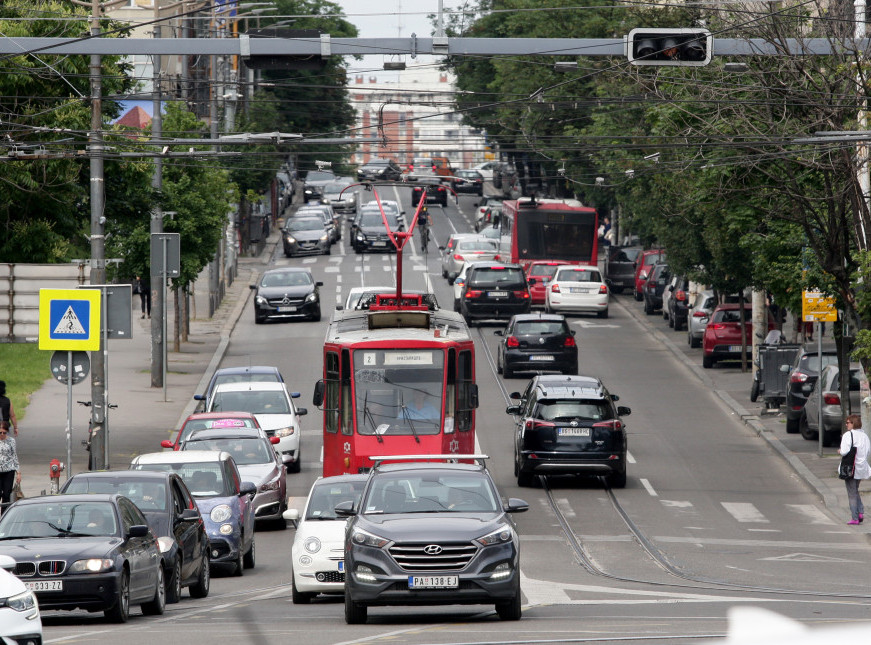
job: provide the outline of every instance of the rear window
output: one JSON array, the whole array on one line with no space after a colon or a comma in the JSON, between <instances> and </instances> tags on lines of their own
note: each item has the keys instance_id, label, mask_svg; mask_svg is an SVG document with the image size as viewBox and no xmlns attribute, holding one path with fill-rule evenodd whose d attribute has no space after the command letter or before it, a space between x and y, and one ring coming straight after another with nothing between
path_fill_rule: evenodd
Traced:
<instances>
[{"instance_id":1,"label":"rear window","mask_svg":"<svg viewBox=\"0 0 871 645\"><path fill-rule=\"evenodd\" d=\"M494 267L481 267L473 269L468 278L468 286L473 287L485 288L518 284L527 285L521 268L505 267L498 268Z\"/></svg>"},{"instance_id":2,"label":"rear window","mask_svg":"<svg viewBox=\"0 0 871 645\"><path fill-rule=\"evenodd\" d=\"M165 472L174 472L180 476L195 497L227 497L235 494L231 484L224 476L220 461L210 462L147 464L136 464L132 469Z\"/></svg>"},{"instance_id":3,"label":"rear window","mask_svg":"<svg viewBox=\"0 0 871 645\"><path fill-rule=\"evenodd\" d=\"M741 314L739 309L729 309L727 310L721 310L714 313L712 322L733 323L740 323L740 318ZM745 323L751 323L752 311L750 308L745 308Z\"/></svg>"},{"instance_id":4,"label":"rear window","mask_svg":"<svg viewBox=\"0 0 871 645\"><path fill-rule=\"evenodd\" d=\"M817 372L821 372L821 365L820 358L816 352L812 354L806 354L801 358L799 367ZM821 357L822 359L822 367L829 365L837 365L837 355L823 353Z\"/></svg>"},{"instance_id":5,"label":"rear window","mask_svg":"<svg viewBox=\"0 0 871 645\"><path fill-rule=\"evenodd\" d=\"M641 249L617 249L612 253L611 261L616 262L635 262L641 253Z\"/></svg>"},{"instance_id":6,"label":"rear window","mask_svg":"<svg viewBox=\"0 0 871 645\"><path fill-rule=\"evenodd\" d=\"M556 422L580 419L594 421L607 420L611 418L609 405L603 400L565 399L541 399L536 406L535 417L542 420Z\"/></svg>"},{"instance_id":7,"label":"rear window","mask_svg":"<svg viewBox=\"0 0 871 645\"><path fill-rule=\"evenodd\" d=\"M553 321L543 320L532 320L530 321L520 321L515 324L514 333L521 335L539 335L562 334L568 334L569 331L564 321L557 320Z\"/></svg>"},{"instance_id":8,"label":"rear window","mask_svg":"<svg viewBox=\"0 0 871 645\"><path fill-rule=\"evenodd\" d=\"M557 282L601 282L601 276L598 270L561 269L557 274L556 279Z\"/></svg>"},{"instance_id":9,"label":"rear window","mask_svg":"<svg viewBox=\"0 0 871 645\"><path fill-rule=\"evenodd\" d=\"M644 261L644 265L652 265L661 260L662 254L656 253L645 256Z\"/></svg>"},{"instance_id":10,"label":"rear window","mask_svg":"<svg viewBox=\"0 0 871 645\"><path fill-rule=\"evenodd\" d=\"M469 251L497 251L498 247L492 242L488 240L487 241L481 240L476 240L474 241L461 241L458 245L456 250L460 251L464 250Z\"/></svg>"},{"instance_id":11,"label":"rear window","mask_svg":"<svg viewBox=\"0 0 871 645\"><path fill-rule=\"evenodd\" d=\"M530 270L530 276L541 277L552 277L556 272L558 265L533 265Z\"/></svg>"}]
</instances>

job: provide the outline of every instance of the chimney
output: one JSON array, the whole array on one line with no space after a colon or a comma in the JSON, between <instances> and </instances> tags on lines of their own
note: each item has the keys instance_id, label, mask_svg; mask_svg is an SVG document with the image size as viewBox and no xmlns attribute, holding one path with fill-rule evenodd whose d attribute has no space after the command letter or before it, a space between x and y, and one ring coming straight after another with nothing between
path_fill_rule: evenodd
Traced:
<instances>
[{"instance_id":1,"label":"chimney","mask_svg":"<svg viewBox=\"0 0 871 645\"><path fill-rule=\"evenodd\" d=\"M355 78L355 83L358 84L362 84L364 81L364 76L362 75L356 75Z\"/></svg>"},{"instance_id":2,"label":"chimney","mask_svg":"<svg viewBox=\"0 0 871 645\"><path fill-rule=\"evenodd\" d=\"M444 74L440 74L439 81L441 83L445 83L448 81L448 77L447 74L443 73Z\"/></svg>"}]
</instances>

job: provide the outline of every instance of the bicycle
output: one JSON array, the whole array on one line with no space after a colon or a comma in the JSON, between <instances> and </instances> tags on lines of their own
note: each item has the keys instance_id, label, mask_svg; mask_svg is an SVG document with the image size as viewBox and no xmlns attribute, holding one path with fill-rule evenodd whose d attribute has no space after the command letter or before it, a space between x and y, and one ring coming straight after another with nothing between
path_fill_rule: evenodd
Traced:
<instances>
[{"instance_id":1,"label":"bicycle","mask_svg":"<svg viewBox=\"0 0 871 645\"><path fill-rule=\"evenodd\" d=\"M425 224L419 223L421 243L422 249L423 254L426 255L429 243L429 227Z\"/></svg>"}]
</instances>

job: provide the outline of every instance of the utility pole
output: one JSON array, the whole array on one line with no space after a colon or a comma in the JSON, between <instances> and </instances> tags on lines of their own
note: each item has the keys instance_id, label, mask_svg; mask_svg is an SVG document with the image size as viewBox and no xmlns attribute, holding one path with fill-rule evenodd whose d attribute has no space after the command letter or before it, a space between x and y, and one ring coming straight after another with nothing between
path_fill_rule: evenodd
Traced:
<instances>
[{"instance_id":1,"label":"utility pole","mask_svg":"<svg viewBox=\"0 0 871 645\"><path fill-rule=\"evenodd\" d=\"M166 341L164 337L164 318L167 313L163 295L165 291L162 284L163 276L158 267L150 266L150 277L152 300L151 334L151 387L164 387L164 362L165 358L164 345ZM152 139L160 139L162 135L161 94L161 56L153 53L153 93ZM162 159L156 155L152 181L152 186L158 198L151 214L150 226L151 244L154 245L154 233L163 233L163 216L162 207L159 200L162 189ZM161 36L161 25L156 22L154 26L153 37L158 40ZM154 17L159 20L160 14L159 1L154 2ZM155 257L152 249L151 257Z\"/></svg>"}]
</instances>

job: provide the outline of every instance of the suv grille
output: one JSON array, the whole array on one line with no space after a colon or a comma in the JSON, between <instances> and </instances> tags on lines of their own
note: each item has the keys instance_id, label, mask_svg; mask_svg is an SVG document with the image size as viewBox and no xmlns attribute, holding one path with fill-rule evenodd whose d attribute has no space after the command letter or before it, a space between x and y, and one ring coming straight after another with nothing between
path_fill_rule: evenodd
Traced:
<instances>
[{"instance_id":1,"label":"suv grille","mask_svg":"<svg viewBox=\"0 0 871 645\"><path fill-rule=\"evenodd\" d=\"M477 552L478 548L475 544L467 542L460 543L434 544L396 544L389 549L390 554L400 567L408 571L436 571L459 570L465 568ZM428 553L425 551L436 551L431 547L438 547L438 553Z\"/></svg>"}]
</instances>

